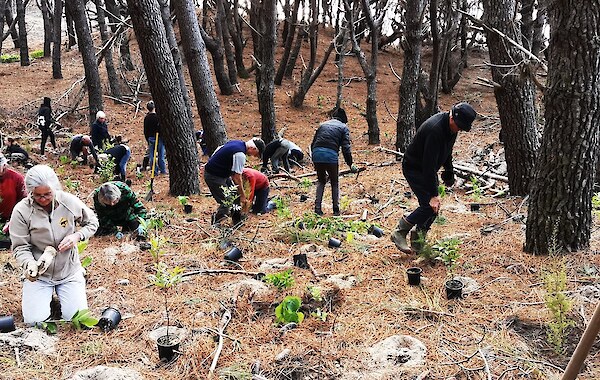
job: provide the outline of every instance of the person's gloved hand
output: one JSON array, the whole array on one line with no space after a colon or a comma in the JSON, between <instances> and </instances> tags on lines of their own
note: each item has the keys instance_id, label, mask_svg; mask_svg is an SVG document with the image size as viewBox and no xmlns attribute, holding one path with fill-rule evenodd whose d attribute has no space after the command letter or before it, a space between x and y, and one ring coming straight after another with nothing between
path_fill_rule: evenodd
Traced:
<instances>
[{"instance_id":1,"label":"person's gloved hand","mask_svg":"<svg viewBox=\"0 0 600 380\"><path fill-rule=\"evenodd\" d=\"M27 263L24 267L24 273L27 279L32 282L37 280L38 272L38 266L36 260L32 260L27 262Z\"/></svg>"},{"instance_id":2,"label":"person's gloved hand","mask_svg":"<svg viewBox=\"0 0 600 380\"><path fill-rule=\"evenodd\" d=\"M81 236L79 233L75 233L68 235L62 239L58 246L58 251L61 252L74 248L80 240Z\"/></svg>"},{"instance_id":3,"label":"person's gloved hand","mask_svg":"<svg viewBox=\"0 0 600 380\"><path fill-rule=\"evenodd\" d=\"M355 164L351 165L350 169L352 173L356 173L360 170L359 169L356 165L353 165Z\"/></svg>"},{"instance_id":4,"label":"person's gloved hand","mask_svg":"<svg viewBox=\"0 0 600 380\"><path fill-rule=\"evenodd\" d=\"M141 225L137 227L136 231L137 235L142 236L146 236L146 232L143 226L141 226Z\"/></svg>"},{"instance_id":5,"label":"person's gloved hand","mask_svg":"<svg viewBox=\"0 0 600 380\"><path fill-rule=\"evenodd\" d=\"M37 263L37 275L41 275L41 274L45 273L56 257L57 251L53 246L47 246L44 251L42 255L38 258Z\"/></svg>"},{"instance_id":6,"label":"person's gloved hand","mask_svg":"<svg viewBox=\"0 0 600 380\"><path fill-rule=\"evenodd\" d=\"M447 187L450 187L454 185L455 181L455 177L453 172L443 171L441 175L441 177L444 183Z\"/></svg>"},{"instance_id":7,"label":"person's gloved hand","mask_svg":"<svg viewBox=\"0 0 600 380\"><path fill-rule=\"evenodd\" d=\"M121 240L123 238L124 234L120 231L118 231L115 235L115 237L119 240Z\"/></svg>"}]
</instances>

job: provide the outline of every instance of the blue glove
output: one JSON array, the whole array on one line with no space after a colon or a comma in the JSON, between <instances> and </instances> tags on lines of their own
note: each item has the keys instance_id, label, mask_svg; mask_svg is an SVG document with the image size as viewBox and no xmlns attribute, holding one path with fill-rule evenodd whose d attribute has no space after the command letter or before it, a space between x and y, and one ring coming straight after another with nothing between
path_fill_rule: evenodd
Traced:
<instances>
[{"instance_id":1,"label":"blue glove","mask_svg":"<svg viewBox=\"0 0 600 380\"><path fill-rule=\"evenodd\" d=\"M141 225L137 227L136 232L139 236L144 236L146 235L146 231L145 231L144 227L142 227Z\"/></svg>"},{"instance_id":2,"label":"blue glove","mask_svg":"<svg viewBox=\"0 0 600 380\"><path fill-rule=\"evenodd\" d=\"M123 238L124 234L122 232L118 231L115 235L115 237L119 240Z\"/></svg>"}]
</instances>

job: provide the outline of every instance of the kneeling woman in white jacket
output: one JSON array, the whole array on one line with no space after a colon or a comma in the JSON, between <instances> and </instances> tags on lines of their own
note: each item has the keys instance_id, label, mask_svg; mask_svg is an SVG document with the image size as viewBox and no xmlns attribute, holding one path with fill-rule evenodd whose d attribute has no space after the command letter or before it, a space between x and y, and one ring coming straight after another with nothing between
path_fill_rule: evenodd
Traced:
<instances>
[{"instance_id":1,"label":"kneeling woman in white jacket","mask_svg":"<svg viewBox=\"0 0 600 380\"><path fill-rule=\"evenodd\" d=\"M93 211L89 208L77 197L69 193L62 191L60 183L54 171L47 165L37 165L29 169L25 177L25 187L29 195L14 207L10 221L10 232L13 254L17 262L24 270L26 278L23 282L22 307L24 322L30 325L42 322L50 317L50 303L55 289L60 301L63 319L70 320L77 311L88 308L83 271L76 244L93 236L98 227L98 221Z\"/></svg>"}]
</instances>

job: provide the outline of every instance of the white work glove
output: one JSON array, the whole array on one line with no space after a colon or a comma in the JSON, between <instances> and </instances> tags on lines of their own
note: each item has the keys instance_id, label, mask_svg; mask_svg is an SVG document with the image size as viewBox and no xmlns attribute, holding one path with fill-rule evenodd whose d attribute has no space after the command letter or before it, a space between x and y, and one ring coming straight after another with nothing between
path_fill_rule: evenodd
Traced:
<instances>
[{"instance_id":1,"label":"white work glove","mask_svg":"<svg viewBox=\"0 0 600 380\"><path fill-rule=\"evenodd\" d=\"M63 240L59 243L58 247L58 251L61 252L74 248L80 240L82 235L77 232L64 237Z\"/></svg>"},{"instance_id":2,"label":"white work glove","mask_svg":"<svg viewBox=\"0 0 600 380\"><path fill-rule=\"evenodd\" d=\"M27 263L24 267L24 272L25 276L28 280L33 282L37 280L38 272L38 265L36 261L32 260L27 262Z\"/></svg>"},{"instance_id":3,"label":"white work glove","mask_svg":"<svg viewBox=\"0 0 600 380\"><path fill-rule=\"evenodd\" d=\"M8 235L9 231L9 228L10 222L11 221L7 222L6 223L2 229L2 233L6 235Z\"/></svg>"},{"instance_id":4,"label":"white work glove","mask_svg":"<svg viewBox=\"0 0 600 380\"><path fill-rule=\"evenodd\" d=\"M38 258L37 263L38 270L37 271L37 275L41 275L45 273L56 257L57 251L53 246L47 246L42 255Z\"/></svg>"}]
</instances>

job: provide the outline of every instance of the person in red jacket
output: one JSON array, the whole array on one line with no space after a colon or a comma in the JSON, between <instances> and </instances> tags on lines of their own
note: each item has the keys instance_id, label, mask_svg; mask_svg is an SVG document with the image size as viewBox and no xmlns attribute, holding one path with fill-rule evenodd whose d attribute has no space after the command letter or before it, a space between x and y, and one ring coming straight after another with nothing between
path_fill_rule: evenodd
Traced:
<instances>
[{"instance_id":1,"label":"person in red jacket","mask_svg":"<svg viewBox=\"0 0 600 380\"><path fill-rule=\"evenodd\" d=\"M269 181L266 175L256 170L248 168L244 168L242 174L242 178L245 191L250 204L252 204L252 213L259 214L267 213L266 206L268 201L269 189Z\"/></svg>"},{"instance_id":2,"label":"person in red jacket","mask_svg":"<svg viewBox=\"0 0 600 380\"><path fill-rule=\"evenodd\" d=\"M22 199L27 197L27 193L26 193L23 175L16 171L8 167L8 162L5 156L0 153L0 221L5 222L9 220L14 206Z\"/></svg>"}]
</instances>

